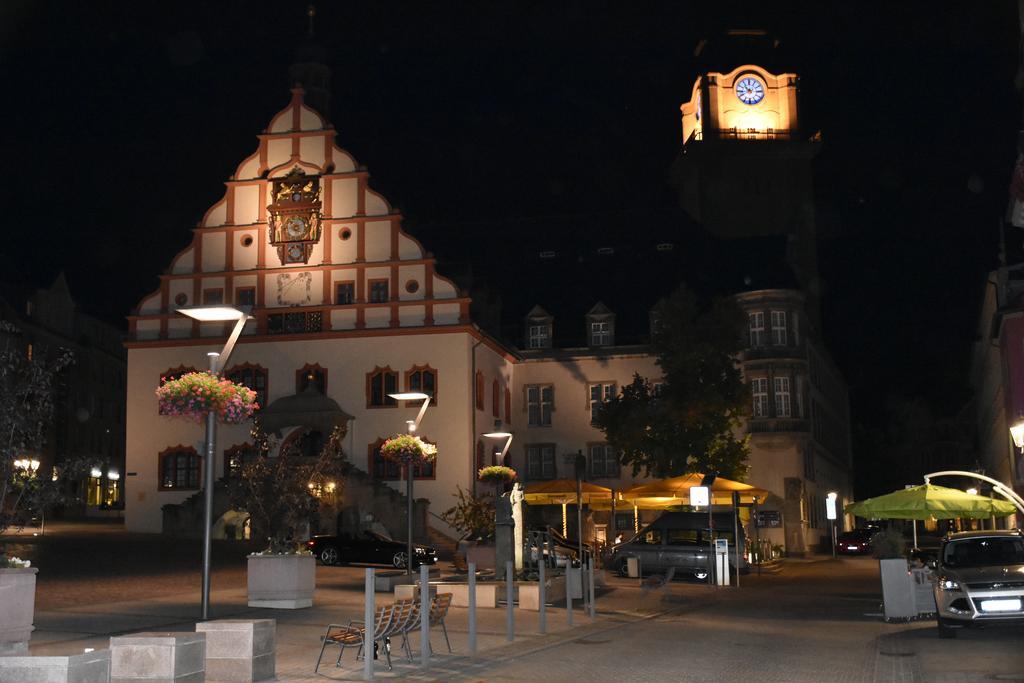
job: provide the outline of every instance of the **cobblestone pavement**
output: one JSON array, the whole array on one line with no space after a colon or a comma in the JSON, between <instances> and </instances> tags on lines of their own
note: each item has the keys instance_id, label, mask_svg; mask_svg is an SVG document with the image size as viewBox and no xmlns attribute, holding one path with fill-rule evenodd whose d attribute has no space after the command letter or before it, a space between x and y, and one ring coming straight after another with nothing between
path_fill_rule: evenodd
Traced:
<instances>
[{"instance_id":1,"label":"cobblestone pavement","mask_svg":"<svg viewBox=\"0 0 1024 683\"><path fill-rule=\"evenodd\" d=\"M449 655L438 632L431 636L436 653L427 669L418 666L418 633L413 640L416 661L411 665L397 655L393 672L377 662L377 677L430 681L587 680L813 682L925 682L1024 681L1024 629L963 630L955 641L938 640L933 620L888 625L881 620L877 564L869 558L815 558L810 561L787 560L780 574L741 577L741 588L717 588L677 580L663 590L643 591L634 580L610 578L598 601L598 616L592 621L577 610L574 627L568 627L564 606L548 608L548 634L538 634L537 613L515 610L516 638L506 642L504 609L478 611L478 654L468 656L467 610L453 607L447 623L454 653ZM59 530L46 540L21 541L40 567L35 632L30 646L33 654L68 654L86 647L106 648L110 636L144 630L192 631L198 616L198 544L151 537L136 537L103 527ZM213 610L215 618L276 618L278 625L277 671L279 680L325 680L312 672L325 624L362 618L362 567L318 567L315 607L301 610L248 609L244 586L244 548L228 546L215 555ZM331 680L361 680L362 665L347 651L340 667L335 667L330 654L322 671Z\"/></svg>"}]
</instances>

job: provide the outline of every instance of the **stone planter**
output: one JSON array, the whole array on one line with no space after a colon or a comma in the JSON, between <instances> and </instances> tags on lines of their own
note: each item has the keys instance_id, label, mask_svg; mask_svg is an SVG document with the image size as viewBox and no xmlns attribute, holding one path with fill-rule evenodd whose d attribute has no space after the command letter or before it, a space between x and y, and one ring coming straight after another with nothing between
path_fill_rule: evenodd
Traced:
<instances>
[{"instance_id":1,"label":"stone planter","mask_svg":"<svg viewBox=\"0 0 1024 683\"><path fill-rule=\"evenodd\" d=\"M248 560L248 606L284 609L294 609L312 606L315 583L316 559L310 554L272 555L249 555Z\"/></svg>"},{"instance_id":2,"label":"stone planter","mask_svg":"<svg viewBox=\"0 0 1024 683\"><path fill-rule=\"evenodd\" d=\"M913 584L908 566L907 560L903 558L880 559L879 564L883 593L884 612L886 620L895 619L908 619L917 615L914 599Z\"/></svg>"},{"instance_id":3,"label":"stone planter","mask_svg":"<svg viewBox=\"0 0 1024 683\"><path fill-rule=\"evenodd\" d=\"M467 565L470 563L475 563L477 571L490 570L495 570L496 566L496 552L494 542L466 541L459 542L460 550L465 554Z\"/></svg>"},{"instance_id":4,"label":"stone planter","mask_svg":"<svg viewBox=\"0 0 1024 683\"><path fill-rule=\"evenodd\" d=\"M0 569L0 655L11 655L27 653L29 640L33 631L34 607L37 567L12 569Z\"/></svg>"}]
</instances>

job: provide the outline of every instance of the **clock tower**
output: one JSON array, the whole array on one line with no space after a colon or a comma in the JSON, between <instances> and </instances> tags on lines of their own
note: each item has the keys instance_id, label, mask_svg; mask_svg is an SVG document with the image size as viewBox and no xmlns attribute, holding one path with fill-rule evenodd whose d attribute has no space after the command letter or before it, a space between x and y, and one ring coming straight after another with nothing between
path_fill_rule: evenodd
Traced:
<instances>
[{"instance_id":1,"label":"clock tower","mask_svg":"<svg viewBox=\"0 0 1024 683\"><path fill-rule=\"evenodd\" d=\"M761 65L733 60L728 71L705 70L694 80L688 100L681 105L682 149L672 168L671 180L683 209L714 238L737 241L736 248L742 249L744 239L777 237L785 243L785 262L778 265L791 271L807 295L809 305L815 316L820 287L818 280L816 232L811 162L820 148L821 135L803 131L798 114L798 75L785 71L774 73ZM732 31L727 34L727 44L749 44L752 39L769 39L763 31Z\"/></svg>"}]
</instances>

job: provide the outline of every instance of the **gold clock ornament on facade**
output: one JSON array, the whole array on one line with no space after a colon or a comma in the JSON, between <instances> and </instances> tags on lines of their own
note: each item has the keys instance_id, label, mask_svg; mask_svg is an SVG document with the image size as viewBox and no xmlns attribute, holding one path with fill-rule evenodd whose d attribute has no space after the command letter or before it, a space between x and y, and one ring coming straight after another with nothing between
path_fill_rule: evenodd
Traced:
<instances>
[{"instance_id":1,"label":"gold clock ornament on facade","mask_svg":"<svg viewBox=\"0 0 1024 683\"><path fill-rule=\"evenodd\" d=\"M319 241L321 234L321 220L320 179L316 176L307 176L300 168L295 168L284 177L272 181L272 203L268 206L270 243L277 247L281 264L298 263L308 263L313 245Z\"/></svg>"}]
</instances>

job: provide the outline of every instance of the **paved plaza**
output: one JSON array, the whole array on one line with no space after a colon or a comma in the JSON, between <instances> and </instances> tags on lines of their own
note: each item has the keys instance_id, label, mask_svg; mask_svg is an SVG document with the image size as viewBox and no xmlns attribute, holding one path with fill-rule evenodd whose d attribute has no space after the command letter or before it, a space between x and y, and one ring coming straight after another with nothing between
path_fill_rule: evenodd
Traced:
<instances>
[{"instance_id":1,"label":"paved plaza","mask_svg":"<svg viewBox=\"0 0 1024 683\"><path fill-rule=\"evenodd\" d=\"M376 677L425 681L610 680L671 681L936 681L1024 681L1024 628L962 632L955 641L938 641L933 620L888 625L881 619L877 563L869 558L787 560L779 573L741 577L741 587L717 588L677 580L664 589L642 590L637 581L613 577L599 594L597 616L593 621L576 609L573 627L568 626L564 606L548 608L548 634L539 634L537 612L515 610L515 641L506 641L505 609L479 609L477 656L468 654L467 609L452 607L447 623L454 652L449 654L439 631L431 631L435 654L427 668L419 667L419 634L413 636L414 662L410 664L396 653L394 670L388 673L382 661L377 662ZM173 558L154 551L148 566L142 554L126 562L136 575L126 577L107 567L106 579L89 570L91 553L66 558L67 563L50 571L46 565L55 561L43 548L48 542L61 547L57 530L51 540L24 543L8 538L9 546L47 559L41 568L35 631L31 643L32 654L72 654L86 648L106 648L111 636L140 631L192 631L199 616L198 567L182 569ZM318 567L315 606L299 610L250 609L246 605L242 556L220 547L212 601L214 618L276 618L278 680L360 680L363 666L347 651L340 667L334 667L335 654L327 655L319 677L312 672L326 623L362 618L363 567ZM126 537L116 532L92 533L87 529L80 535L96 553L124 553ZM80 566L85 577L77 591L73 568ZM185 562L191 546L185 542L179 549ZM378 592L378 601L389 601L392 596ZM165 545L172 541L147 537Z\"/></svg>"}]
</instances>

